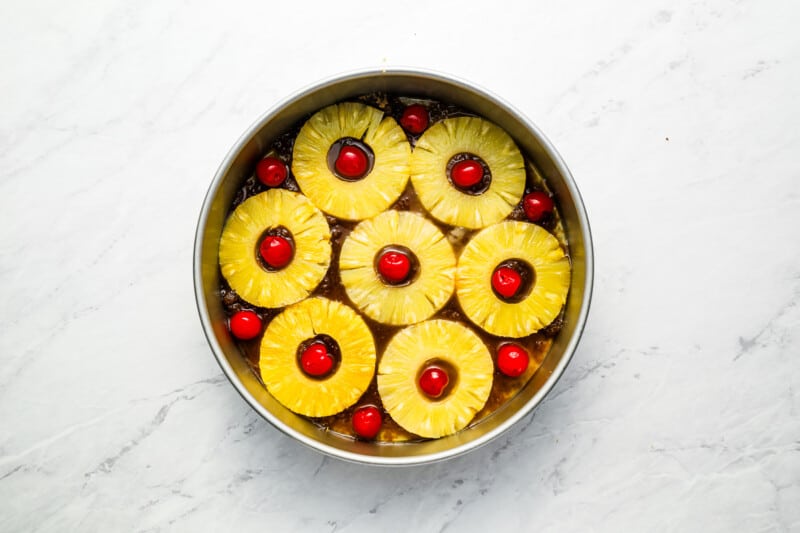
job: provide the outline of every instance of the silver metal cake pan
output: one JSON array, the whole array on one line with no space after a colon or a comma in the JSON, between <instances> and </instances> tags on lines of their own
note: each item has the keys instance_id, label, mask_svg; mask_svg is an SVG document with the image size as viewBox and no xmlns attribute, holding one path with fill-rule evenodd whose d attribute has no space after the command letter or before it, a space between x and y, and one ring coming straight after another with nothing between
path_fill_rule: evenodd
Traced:
<instances>
[{"instance_id":1,"label":"silver metal cake pan","mask_svg":"<svg viewBox=\"0 0 800 533\"><path fill-rule=\"evenodd\" d=\"M497 437L533 410L553 387L564 371L579 342L589 310L593 280L593 250L589 223L579 191L566 165L550 142L530 120L498 97L468 82L441 74L412 68L363 70L328 79L301 91L280 103L257 120L233 146L212 181L200 213L196 234L194 256L194 284L199 315L210 346L225 375L248 404L275 427L307 446L334 457L360 463L395 466L420 464L455 457L475 449ZM534 163L555 195L569 245L572 264L572 281L565 311L565 324L540 368L519 394L486 419L454 435L436 440L399 444L380 444L349 440L329 433L285 408L270 395L251 370L229 334L219 292L218 244L224 222L235 192L252 173L255 164L277 136L313 112L339 101L375 91L428 98L452 103L467 109L497 124L511 135L524 155Z\"/></svg>"}]
</instances>

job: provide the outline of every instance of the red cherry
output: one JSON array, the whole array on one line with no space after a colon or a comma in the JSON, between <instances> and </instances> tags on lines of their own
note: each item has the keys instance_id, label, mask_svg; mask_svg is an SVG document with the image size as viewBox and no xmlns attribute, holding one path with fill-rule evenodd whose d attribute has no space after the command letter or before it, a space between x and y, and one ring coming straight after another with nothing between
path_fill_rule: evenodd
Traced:
<instances>
[{"instance_id":1,"label":"red cherry","mask_svg":"<svg viewBox=\"0 0 800 533\"><path fill-rule=\"evenodd\" d=\"M358 408L353 414L352 419L352 425L353 429L358 436L367 439L373 439L378 433L382 424L382 416L380 410L376 407L372 405L369 405Z\"/></svg>"},{"instance_id":2,"label":"red cherry","mask_svg":"<svg viewBox=\"0 0 800 533\"><path fill-rule=\"evenodd\" d=\"M335 169L340 175L346 178L360 178L366 174L369 164L367 154L359 147L351 145L342 146L335 162Z\"/></svg>"},{"instance_id":3,"label":"red cherry","mask_svg":"<svg viewBox=\"0 0 800 533\"><path fill-rule=\"evenodd\" d=\"M514 343L505 344L499 348L497 356L497 364L500 372L509 377L517 377L521 375L527 370L529 363L529 357L526 351L520 346Z\"/></svg>"},{"instance_id":4,"label":"red cherry","mask_svg":"<svg viewBox=\"0 0 800 533\"><path fill-rule=\"evenodd\" d=\"M315 342L308 346L301 355L300 361L303 371L312 376L319 377L328 374L334 365L334 360L328 352L327 348L323 342Z\"/></svg>"},{"instance_id":5,"label":"red cherry","mask_svg":"<svg viewBox=\"0 0 800 533\"><path fill-rule=\"evenodd\" d=\"M256 174L259 180L265 185L271 187L278 187L287 179L288 171L286 165L279 159L275 157L266 157L258 162L256 168Z\"/></svg>"},{"instance_id":6,"label":"red cherry","mask_svg":"<svg viewBox=\"0 0 800 533\"><path fill-rule=\"evenodd\" d=\"M229 328L232 334L237 338L241 340L249 340L255 338L260 334L262 327L262 323L260 318L255 312L248 310L237 312L229 319Z\"/></svg>"},{"instance_id":7,"label":"red cherry","mask_svg":"<svg viewBox=\"0 0 800 533\"><path fill-rule=\"evenodd\" d=\"M477 184L482 180L484 171L482 166L476 160L463 160L455 164L451 170L451 180L458 186L464 188L468 188Z\"/></svg>"},{"instance_id":8,"label":"red cherry","mask_svg":"<svg viewBox=\"0 0 800 533\"><path fill-rule=\"evenodd\" d=\"M551 212L554 208L553 200L544 191L533 191L525 196L523 199L523 208L528 219L533 222L536 222L542 219L546 214Z\"/></svg>"},{"instance_id":9,"label":"red cherry","mask_svg":"<svg viewBox=\"0 0 800 533\"><path fill-rule=\"evenodd\" d=\"M518 291L522 282L520 274L515 270L509 267L500 267L494 271L491 282L493 287L496 292L505 298L512 298Z\"/></svg>"},{"instance_id":10,"label":"red cherry","mask_svg":"<svg viewBox=\"0 0 800 533\"><path fill-rule=\"evenodd\" d=\"M406 107L401 117L400 122L401 126L407 131L416 135L421 133L428 127L429 117L427 109L424 106L417 104Z\"/></svg>"},{"instance_id":11,"label":"red cherry","mask_svg":"<svg viewBox=\"0 0 800 533\"><path fill-rule=\"evenodd\" d=\"M263 260L272 268L281 268L286 266L292 259L292 247L288 240L281 236L269 235L261 241L260 250L260 254Z\"/></svg>"},{"instance_id":12,"label":"red cherry","mask_svg":"<svg viewBox=\"0 0 800 533\"><path fill-rule=\"evenodd\" d=\"M408 257L404 253L390 251L382 254L378 262L378 271L382 277L391 283L400 283L406 280L409 275L411 267L411 263Z\"/></svg>"},{"instance_id":13,"label":"red cherry","mask_svg":"<svg viewBox=\"0 0 800 533\"><path fill-rule=\"evenodd\" d=\"M446 371L436 366L431 366L423 372L419 379L419 386L425 394L432 398L437 398L441 396L450 381L449 377Z\"/></svg>"}]
</instances>

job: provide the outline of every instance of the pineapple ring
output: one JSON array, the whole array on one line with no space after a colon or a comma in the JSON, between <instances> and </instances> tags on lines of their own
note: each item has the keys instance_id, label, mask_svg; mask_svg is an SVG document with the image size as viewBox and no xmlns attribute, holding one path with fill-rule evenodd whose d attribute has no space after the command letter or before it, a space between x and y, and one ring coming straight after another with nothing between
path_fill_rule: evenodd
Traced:
<instances>
[{"instance_id":1,"label":"pineapple ring","mask_svg":"<svg viewBox=\"0 0 800 533\"><path fill-rule=\"evenodd\" d=\"M382 356L378 371L378 389L383 405L395 421L406 430L426 438L436 438L452 434L464 428L484 406L492 389L494 366L489 350L475 333L458 323L445 320L431 320L406 328L398 333L391 339ZM453 387L445 397L439 400L430 400L418 387L417 376L430 360L442 360L458 371Z\"/></svg>"},{"instance_id":2,"label":"pineapple ring","mask_svg":"<svg viewBox=\"0 0 800 533\"><path fill-rule=\"evenodd\" d=\"M487 121L476 117L458 117L443 120L430 127L417 142L411 157L411 182L422 204L433 217L449 225L478 229L500 221L509 215L519 202L524 192L526 177L523 158L511 137L502 129ZM461 153L469 153L477 156L485 162L492 174L491 183L486 191L478 195L462 192L451 184L447 176L447 166L451 159Z\"/></svg>"},{"instance_id":3,"label":"pineapple ring","mask_svg":"<svg viewBox=\"0 0 800 533\"><path fill-rule=\"evenodd\" d=\"M450 299L454 290L456 259L452 248L445 237L435 225L420 215L405 211L389 210L371 219L359 223L343 243L340 256L339 268L342 283L350 300L368 317L385 324L402 325L417 323L430 317ZM418 260L419 266L416 278L406 285L386 285L375 270L375 256L387 246L402 246L412 251Z\"/></svg>"},{"instance_id":4,"label":"pineapple ring","mask_svg":"<svg viewBox=\"0 0 800 533\"><path fill-rule=\"evenodd\" d=\"M227 220L220 239L219 262L224 277L241 298L254 305L271 308L277 308L297 302L308 296L326 275L331 259L330 230L323 214L308 200L300 194L282 189L271 189L246 200L236 208ZM294 256L291 262L282 270L266 271L258 262L256 248L266 229L284 226L292 235L294 242Z\"/></svg>"},{"instance_id":5,"label":"pineapple ring","mask_svg":"<svg viewBox=\"0 0 800 533\"><path fill-rule=\"evenodd\" d=\"M411 149L404 131L391 117L385 116L381 110L358 103L346 102L327 107L314 114L302 127L295 141L292 162L292 171L303 193L321 210L336 217L348 220L360 220L374 216L388 208L400 195L406 187L410 174L409 163ZM339 178L329 169L327 158L330 147L339 140L347 137L358 139L368 145L374 154L374 163L371 171L363 178L356 181L346 181Z\"/></svg>"},{"instance_id":6,"label":"pineapple ring","mask_svg":"<svg viewBox=\"0 0 800 533\"><path fill-rule=\"evenodd\" d=\"M517 221L505 221L482 230L467 244L459 259L456 277L456 294L459 302L468 319L492 335L517 338L529 335L548 325L556 318L565 302L570 283L570 263L556 238L538 225ZM503 301L492 290L491 279L496 265L513 258L525 260L534 269L534 283L529 294L522 300L514 303Z\"/></svg>"},{"instance_id":7,"label":"pineapple ring","mask_svg":"<svg viewBox=\"0 0 800 533\"><path fill-rule=\"evenodd\" d=\"M262 380L272 396L286 407L296 413L311 417L320 417L334 415L354 404L368 388L375 371L376 352L374 342L369 329L361 317L349 307L341 303L315 296L287 308L270 322L261 341L259 368ZM341 360L336 371L325 379L315 379L308 376L302 371L297 360L297 350L302 342L322 334L332 337L339 345Z\"/></svg>"}]
</instances>

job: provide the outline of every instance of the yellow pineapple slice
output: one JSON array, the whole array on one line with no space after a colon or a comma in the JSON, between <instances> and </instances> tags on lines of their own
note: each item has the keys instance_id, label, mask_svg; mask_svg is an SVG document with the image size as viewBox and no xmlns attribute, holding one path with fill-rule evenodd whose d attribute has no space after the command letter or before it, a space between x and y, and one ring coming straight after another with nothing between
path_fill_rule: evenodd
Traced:
<instances>
[{"instance_id":1,"label":"yellow pineapple slice","mask_svg":"<svg viewBox=\"0 0 800 533\"><path fill-rule=\"evenodd\" d=\"M227 219L220 239L219 260L222 274L239 296L251 304L263 307L275 308L294 303L308 296L324 277L329 266L331 257L330 230L323 214L302 195L282 189L271 189L246 200L235 209ZM293 257L287 267L277 270L266 269L258 260L258 247L265 233L275 228L282 228L289 232L294 243Z\"/></svg>"},{"instance_id":2,"label":"yellow pineapple slice","mask_svg":"<svg viewBox=\"0 0 800 533\"><path fill-rule=\"evenodd\" d=\"M404 325L419 322L430 317L446 303L453 293L456 259L451 245L435 225L420 215L404 211L389 210L373 218L360 222L343 243L339 263L341 281L350 300L367 316L381 323L392 325ZM388 249L405 249L412 254L417 264L415 273L407 283L397 284L388 283L382 279L377 265L381 252Z\"/></svg>"},{"instance_id":3,"label":"yellow pineapple slice","mask_svg":"<svg viewBox=\"0 0 800 533\"><path fill-rule=\"evenodd\" d=\"M467 426L477 412L485 405L492 388L494 365L488 349L476 334L464 326L447 320L431 320L405 328L393 337L386 348L379 365L378 374L378 389L384 407L398 424L408 431L427 438L438 438L455 433ZM452 373L450 389L442 398L433 400L422 391L418 383L420 373L430 364L448 367Z\"/></svg>"},{"instance_id":4,"label":"yellow pineapple slice","mask_svg":"<svg viewBox=\"0 0 800 533\"><path fill-rule=\"evenodd\" d=\"M266 329L261 343L259 367L262 380L270 393L284 406L296 413L311 417L320 417L333 415L354 404L367 389L374 375L376 358L375 345L369 329L360 316L347 305L320 297L314 297L290 306L272 320ZM320 379L309 376L300 368L298 352L302 344L321 335L330 336L338 345L340 360L334 372L326 378Z\"/></svg>"},{"instance_id":5,"label":"yellow pineapple slice","mask_svg":"<svg viewBox=\"0 0 800 533\"><path fill-rule=\"evenodd\" d=\"M472 229L481 228L500 221L509 215L520 200L524 191L526 178L523 159L515 143L505 131L488 121L475 117L458 117L443 120L433 125L421 136L414 149L411 160L411 182L422 204L433 217L447 224ZM461 154L476 156L486 164L492 177L487 189L479 193L472 193L459 189L448 177L448 166L452 166L452 160Z\"/></svg>"},{"instance_id":6,"label":"yellow pineapple slice","mask_svg":"<svg viewBox=\"0 0 800 533\"><path fill-rule=\"evenodd\" d=\"M518 221L505 221L484 229L474 236L464 249L459 259L456 277L456 291L458 300L464 312L470 320L490 334L517 338L529 335L546 326L556 318L565 302L570 283L570 263L556 238L538 225ZM494 293L492 286L492 276L497 266L511 259L518 259L528 264L533 272L533 283L529 293L517 302L506 301Z\"/></svg>"},{"instance_id":7,"label":"yellow pineapple slice","mask_svg":"<svg viewBox=\"0 0 800 533\"><path fill-rule=\"evenodd\" d=\"M328 214L347 220L360 220L374 216L388 208L400 195L406 186L409 176L409 161L411 150L406 135L393 118L384 115L383 111L360 103L345 102L324 108L312 116L302 127L296 139L293 150L292 171L302 191L315 205ZM329 165L329 149L341 139L354 139L362 142L375 154L371 170L361 179L349 180L338 177Z\"/></svg>"}]
</instances>

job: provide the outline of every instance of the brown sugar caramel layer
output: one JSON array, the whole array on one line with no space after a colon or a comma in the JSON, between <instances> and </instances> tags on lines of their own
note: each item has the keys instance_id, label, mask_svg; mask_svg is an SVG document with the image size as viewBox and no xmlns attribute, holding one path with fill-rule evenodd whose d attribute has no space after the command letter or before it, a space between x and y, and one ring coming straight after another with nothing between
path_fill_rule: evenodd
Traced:
<instances>
[{"instance_id":1,"label":"brown sugar caramel layer","mask_svg":"<svg viewBox=\"0 0 800 533\"><path fill-rule=\"evenodd\" d=\"M522 389L541 365L562 325L562 319L560 315L550 326L532 335L513 341L526 349L530 355L530 365L524 374L515 378L508 377L495 370L491 392L485 405L475 416L469 426L475 425L499 409ZM324 430L352 439L357 437L351 426L353 410L365 405L375 405L383 413L383 426L374 441L388 443L424 440L400 427L384 409L377 390L377 373L359 401L335 416L309 419ZM328 272L310 296L319 296L351 305L339 276L339 256L343 242L357 223L326 215L331 233L332 256ZM477 334L495 358L498 347L509 339L488 334L467 320L454 295L433 317L455 321L465 326ZM261 317L265 327L283 310L256 307L240 299L221 276L220 293L223 306L228 316L243 309L251 309ZM390 339L405 326L382 325L357 310L373 334L379 364L381 355ZM398 120L405 106L404 99L393 95L372 94L361 97L359 101L378 107ZM294 140L305 119L275 140L265 155L274 155L290 165ZM476 231L450 226L428 217L447 237L457 256ZM236 342L254 373L260 382L259 364L261 335L253 340ZM452 105L426 101L433 122L455 116L476 116L468 111ZM247 199L268 189L252 175L243 184L235 194L230 211ZM410 183L391 208L426 214ZM557 237L565 252L568 253L563 228L556 209L552 214L538 223ZM546 184L534 165L526 159L526 194L535 189L546 190ZM291 191L301 192L291 173L280 187ZM506 219L513 220L525 220L525 212L518 205ZM413 147L418 136L407 134Z\"/></svg>"}]
</instances>

